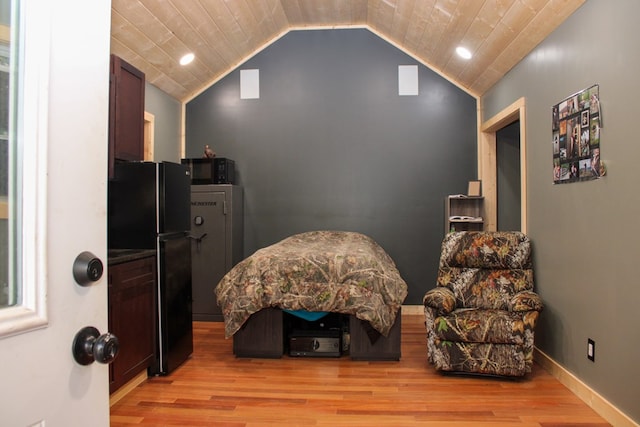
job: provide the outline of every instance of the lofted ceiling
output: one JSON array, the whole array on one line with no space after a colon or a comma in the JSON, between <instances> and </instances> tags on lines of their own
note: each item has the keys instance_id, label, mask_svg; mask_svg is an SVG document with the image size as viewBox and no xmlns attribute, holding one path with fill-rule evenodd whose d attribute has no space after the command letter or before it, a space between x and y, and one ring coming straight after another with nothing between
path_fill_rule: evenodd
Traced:
<instances>
[{"instance_id":1,"label":"lofted ceiling","mask_svg":"<svg viewBox=\"0 0 640 427\"><path fill-rule=\"evenodd\" d=\"M366 28L401 49L470 93L479 96L491 87L582 4L586 0L112 0L111 52L145 72L147 81L180 101L187 101L291 30L356 27ZM471 60L463 60L454 53L458 44L467 47L474 55ZM187 66L180 66L178 60L187 52L193 52L197 58Z\"/></svg>"}]
</instances>

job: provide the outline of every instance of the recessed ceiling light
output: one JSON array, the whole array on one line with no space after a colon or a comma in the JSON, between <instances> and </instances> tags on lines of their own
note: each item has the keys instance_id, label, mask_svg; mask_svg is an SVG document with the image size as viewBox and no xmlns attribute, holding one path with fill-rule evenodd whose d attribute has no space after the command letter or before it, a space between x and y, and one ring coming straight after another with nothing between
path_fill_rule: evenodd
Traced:
<instances>
[{"instance_id":1,"label":"recessed ceiling light","mask_svg":"<svg viewBox=\"0 0 640 427\"><path fill-rule=\"evenodd\" d=\"M184 66L187 65L193 61L195 57L193 53L189 53L185 55L179 60L180 64Z\"/></svg>"},{"instance_id":2,"label":"recessed ceiling light","mask_svg":"<svg viewBox=\"0 0 640 427\"><path fill-rule=\"evenodd\" d=\"M456 52L461 58L466 59L470 59L472 56L471 52L466 48L461 46L460 46L456 48Z\"/></svg>"}]
</instances>

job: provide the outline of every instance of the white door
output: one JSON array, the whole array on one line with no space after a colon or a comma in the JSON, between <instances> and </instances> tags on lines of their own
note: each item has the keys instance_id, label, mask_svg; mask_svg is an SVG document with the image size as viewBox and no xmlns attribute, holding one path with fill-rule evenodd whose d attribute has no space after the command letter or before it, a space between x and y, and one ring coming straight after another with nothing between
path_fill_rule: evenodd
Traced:
<instances>
[{"instance_id":1,"label":"white door","mask_svg":"<svg viewBox=\"0 0 640 427\"><path fill-rule=\"evenodd\" d=\"M94 326L102 333L107 332L106 230L108 94L110 27L110 0L0 0L0 9L5 15L9 2L14 9L20 3L19 13L26 19L19 25L24 33L24 77L18 81L25 86L19 109L24 109L24 122L18 144L24 151L24 178L20 185L25 192L15 200L4 198L10 217L13 203L25 209L15 215L23 220L17 231L22 237L22 245L9 244L9 258L20 261L20 283L24 286L21 303L0 309L0 425L9 427L32 426L60 427L109 426L108 386L108 366L96 363L86 366L75 363L71 349L75 333L86 326ZM72 267L75 257L83 251L90 251L102 259L106 273L93 286L81 287L73 280ZM7 38L8 21L4 15L0 22L1 37ZM12 42L18 39L17 34L10 32Z\"/></svg>"}]
</instances>

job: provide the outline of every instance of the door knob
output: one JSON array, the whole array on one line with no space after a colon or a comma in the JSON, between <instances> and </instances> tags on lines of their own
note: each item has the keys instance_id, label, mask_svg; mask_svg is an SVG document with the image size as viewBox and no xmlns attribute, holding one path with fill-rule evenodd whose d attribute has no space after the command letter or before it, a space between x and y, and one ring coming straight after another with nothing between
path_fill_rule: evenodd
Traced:
<instances>
[{"instance_id":1,"label":"door knob","mask_svg":"<svg viewBox=\"0 0 640 427\"><path fill-rule=\"evenodd\" d=\"M100 335L99 331L94 327L89 326L80 330L74 338L72 351L75 360L82 365L88 365L96 361L100 363L107 364L113 361L117 356L119 349L119 342L117 337L111 333L107 333Z\"/></svg>"}]
</instances>

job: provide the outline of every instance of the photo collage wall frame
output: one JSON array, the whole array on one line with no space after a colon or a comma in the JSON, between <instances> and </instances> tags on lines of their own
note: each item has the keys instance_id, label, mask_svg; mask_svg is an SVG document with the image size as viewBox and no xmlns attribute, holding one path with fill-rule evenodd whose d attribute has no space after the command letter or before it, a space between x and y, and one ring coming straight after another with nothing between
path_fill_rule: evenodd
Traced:
<instances>
[{"instance_id":1,"label":"photo collage wall frame","mask_svg":"<svg viewBox=\"0 0 640 427\"><path fill-rule=\"evenodd\" d=\"M594 85L567 98L552 107L553 179L554 184L560 184L591 180L604 176L604 166L600 159L600 143L601 117L599 94L599 85Z\"/></svg>"}]
</instances>

